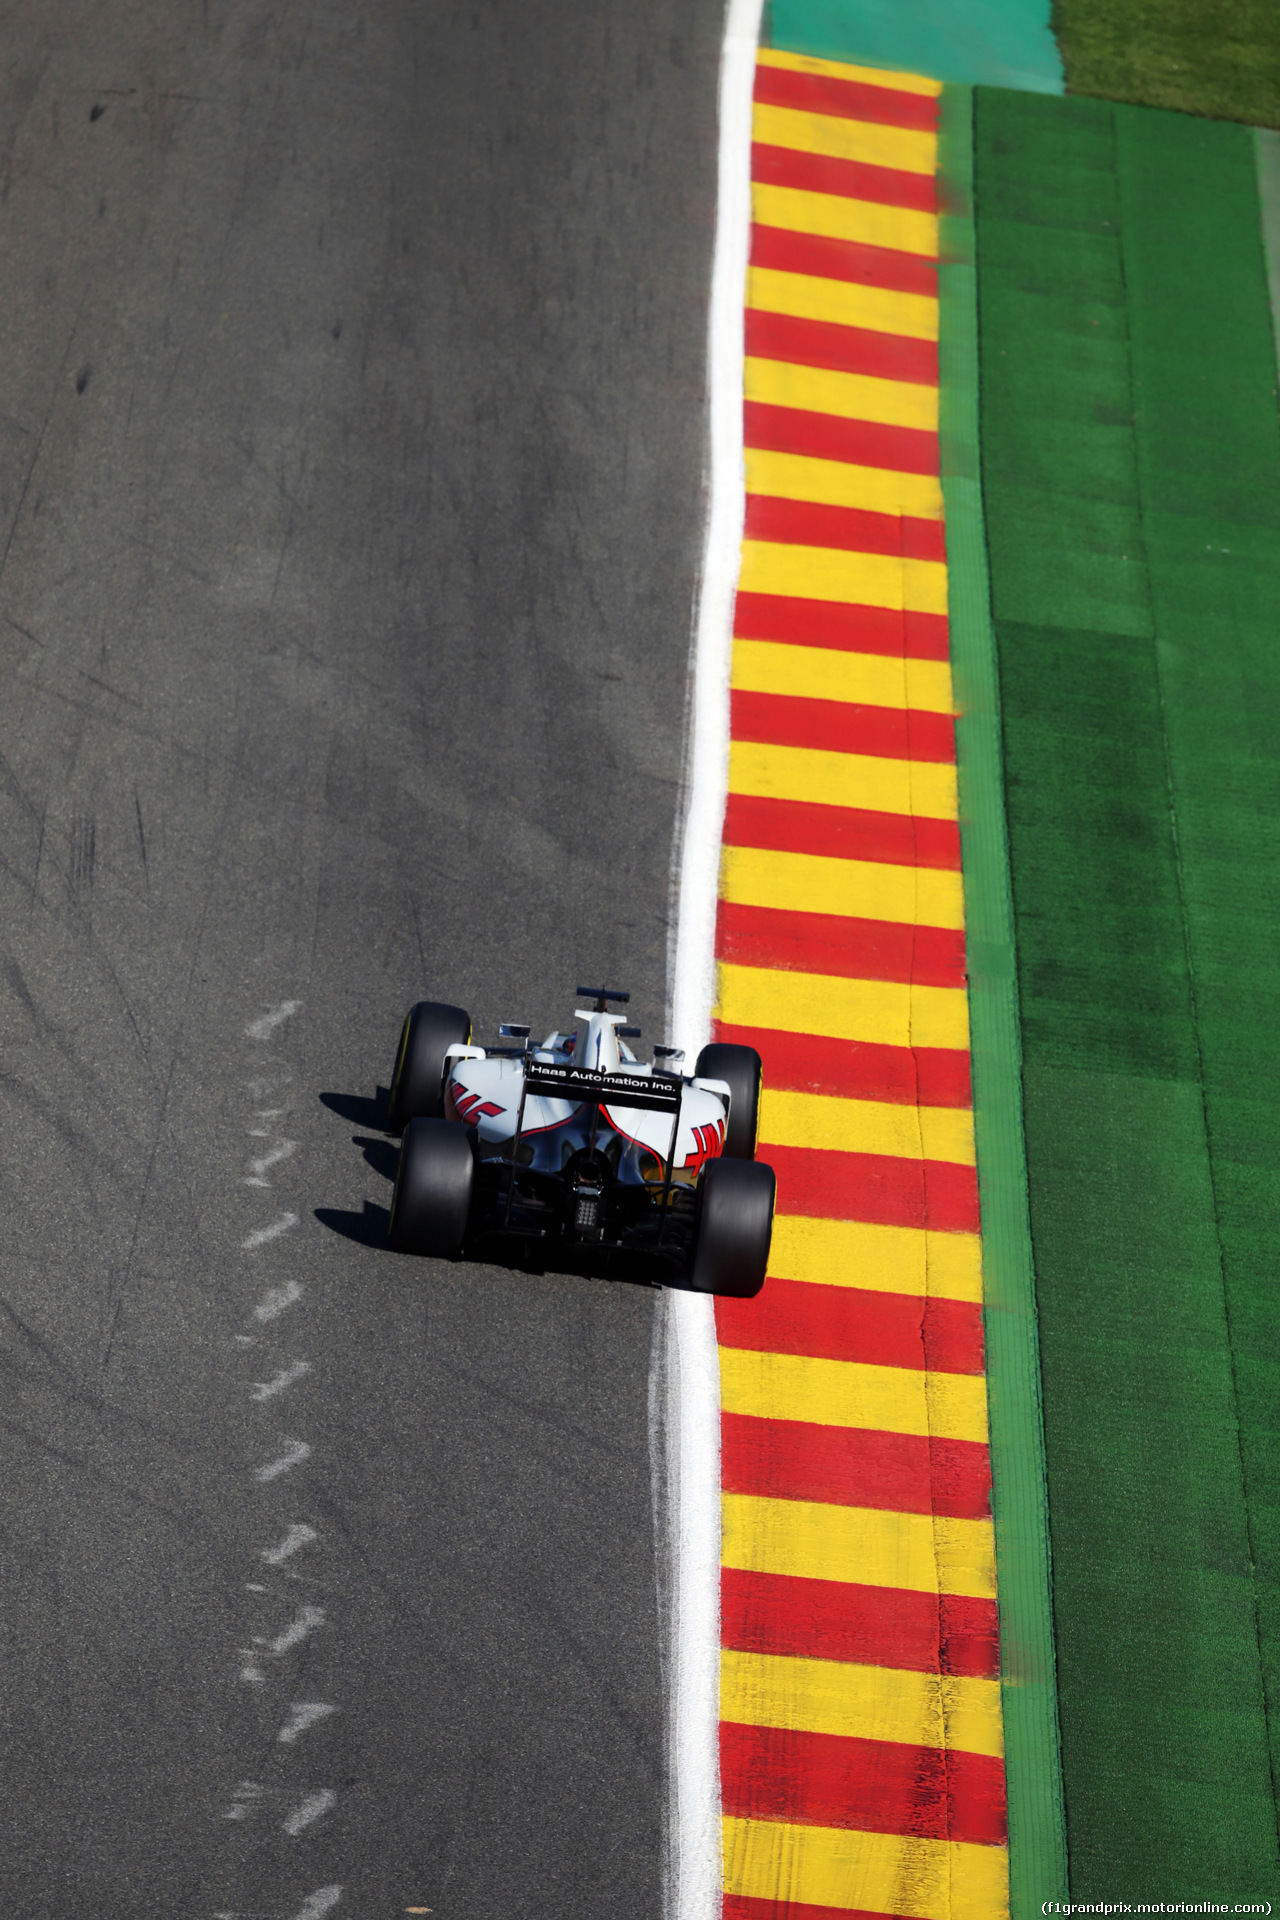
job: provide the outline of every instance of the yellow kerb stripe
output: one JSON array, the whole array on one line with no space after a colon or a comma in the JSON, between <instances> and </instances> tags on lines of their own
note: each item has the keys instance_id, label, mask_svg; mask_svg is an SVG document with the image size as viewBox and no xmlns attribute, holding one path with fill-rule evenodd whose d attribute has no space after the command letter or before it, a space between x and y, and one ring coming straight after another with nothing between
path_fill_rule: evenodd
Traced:
<instances>
[{"instance_id":1,"label":"yellow kerb stripe","mask_svg":"<svg viewBox=\"0 0 1280 1920\"><path fill-rule=\"evenodd\" d=\"M862 1100L787 1090L765 1088L761 1101L759 1138L762 1144L873 1154L967 1165L974 1165L973 1117L969 1110Z\"/></svg>"},{"instance_id":2,"label":"yellow kerb stripe","mask_svg":"<svg viewBox=\"0 0 1280 1920\"><path fill-rule=\"evenodd\" d=\"M733 1896L785 1903L796 1911L806 1906L893 1915L908 1913L920 1920L1008 1920L1008 1859L1005 1847L805 1825L725 1817L722 1824L725 1892Z\"/></svg>"},{"instance_id":3,"label":"yellow kerb stripe","mask_svg":"<svg viewBox=\"0 0 1280 1920\"><path fill-rule=\"evenodd\" d=\"M935 433L938 426L938 388L929 386L809 367L751 356L745 360L745 398L749 401Z\"/></svg>"},{"instance_id":4,"label":"yellow kerb stripe","mask_svg":"<svg viewBox=\"0 0 1280 1920\"><path fill-rule=\"evenodd\" d=\"M953 711L953 694L949 663L741 638L734 641L731 685L738 690L950 715Z\"/></svg>"},{"instance_id":5,"label":"yellow kerb stripe","mask_svg":"<svg viewBox=\"0 0 1280 1920\"><path fill-rule=\"evenodd\" d=\"M941 1047L958 1050L968 1047L967 997L964 990L854 979L718 963L719 994L715 1017L724 1024L837 1038L868 1044Z\"/></svg>"},{"instance_id":6,"label":"yellow kerb stripe","mask_svg":"<svg viewBox=\"0 0 1280 1920\"><path fill-rule=\"evenodd\" d=\"M732 903L954 929L964 928L961 874L950 870L910 867L727 845L722 851L721 896ZM797 974L783 971L777 975L779 992L793 992ZM963 1041L925 1041L917 1038L916 1044L968 1045L967 1025ZM805 1030L788 1023L787 1031Z\"/></svg>"},{"instance_id":7,"label":"yellow kerb stripe","mask_svg":"<svg viewBox=\"0 0 1280 1920\"><path fill-rule=\"evenodd\" d=\"M939 255L938 222L935 214L835 195L756 182L752 186L752 218L761 225L909 253L935 261Z\"/></svg>"},{"instance_id":8,"label":"yellow kerb stripe","mask_svg":"<svg viewBox=\"0 0 1280 1920\"><path fill-rule=\"evenodd\" d=\"M758 143L932 177L937 167L937 135L932 132L896 127L756 102L753 109L753 139Z\"/></svg>"},{"instance_id":9,"label":"yellow kerb stripe","mask_svg":"<svg viewBox=\"0 0 1280 1920\"><path fill-rule=\"evenodd\" d=\"M991 1520L949 1518L725 1493L722 1499L722 1563L732 1569L797 1578L820 1579L906 1590L989 1599L995 1598L994 1538Z\"/></svg>"},{"instance_id":10,"label":"yellow kerb stripe","mask_svg":"<svg viewBox=\"0 0 1280 1920\"><path fill-rule=\"evenodd\" d=\"M877 1667L829 1660L771 1656L725 1649L721 1658L721 1719L735 1724L781 1728L981 1754L998 1758L1003 1754L1000 1681Z\"/></svg>"},{"instance_id":11,"label":"yellow kerb stripe","mask_svg":"<svg viewBox=\"0 0 1280 1920\"><path fill-rule=\"evenodd\" d=\"M805 1356L721 1348L722 1410L755 1417L798 1421L819 1425L987 1442L986 1387L984 1377ZM860 1578L855 1572L835 1577Z\"/></svg>"},{"instance_id":12,"label":"yellow kerb stripe","mask_svg":"<svg viewBox=\"0 0 1280 1920\"><path fill-rule=\"evenodd\" d=\"M739 591L946 615L947 609L947 576L945 563L899 556L747 539L743 541Z\"/></svg>"},{"instance_id":13,"label":"yellow kerb stripe","mask_svg":"<svg viewBox=\"0 0 1280 1920\"><path fill-rule=\"evenodd\" d=\"M732 740L729 757L729 791L738 794L948 820L958 818L956 771L954 765ZM812 909L831 911L823 902L815 901Z\"/></svg>"},{"instance_id":14,"label":"yellow kerb stripe","mask_svg":"<svg viewBox=\"0 0 1280 1920\"><path fill-rule=\"evenodd\" d=\"M751 493L917 518L940 519L942 515L941 482L933 476L914 474L747 447L744 451L746 490Z\"/></svg>"},{"instance_id":15,"label":"yellow kerb stripe","mask_svg":"<svg viewBox=\"0 0 1280 1920\"><path fill-rule=\"evenodd\" d=\"M847 282L753 266L748 269L746 303L749 307L800 318L931 341L938 338L938 304L935 298Z\"/></svg>"},{"instance_id":16,"label":"yellow kerb stripe","mask_svg":"<svg viewBox=\"0 0 1280 1920\"><path fill-rule=\"evenodd\" d=\"M841 1221L780 1213L775 1216L769 1264L769 1275L801 1282L958 1300L976 1304L982 1303L981 1241L977 1234L932 1232L920 1229Z\"/></svg>"},{"instance_id":17,"label":"yellow kerb stripe","mask_svg":"<svg viewBox=\"0 0 1280 1920\"><path fill-rule=\"evenodd\" d=\"M942 93L942 83L934 79L892 71L865 67L772 49L761 49L757 53L757 65L814 74L937 98Z\"/></svg>"}]
</instances>

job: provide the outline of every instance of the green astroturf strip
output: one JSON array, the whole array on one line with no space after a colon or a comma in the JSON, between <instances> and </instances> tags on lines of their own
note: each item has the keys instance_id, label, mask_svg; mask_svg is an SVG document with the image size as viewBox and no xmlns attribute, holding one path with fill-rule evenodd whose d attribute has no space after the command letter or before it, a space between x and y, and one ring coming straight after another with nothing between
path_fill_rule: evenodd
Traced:
<instances>
[{"instance_id":1,"label":"green astroturf strip","mask_svg":"<svg viewBox=\"0 0 1280 1920\"><path fill-rule=\"evenodd\" d=\"M1061 50L1069 92L1270 126L1280 125L1280 11L1275 0L1054 0L1052 22Z\"/></svg>"},{"instance_id":2,"label":"green astroturf strip","mask_svg":"<svg viewBox=\"0 0 1280 1920\"><path fill-rule=\"evenodd\" d=\"M951 655L957 709L957 749L964 873L976 1144L982 1210L985 1332L999 1600L1012 1920L1031 1920L1047 1897L1065 1898L1067 1878L1056 1697L1040 1376L1023 1139L1018 1011L1001 758L999 698L979 469L976 282L972 209L972 90L948 85L942 95L939 152L943 207L940 276L940 430L946 518Z\"/></svg>"},{"instance_id":3,"label":"green astroturf strip","mask_svg":"<svg viewBox=\"0 0 1280 1920\"><path fill-rule=\"evenodd\" d=\"M847 62L922 74L946 81L974 82L1060 93L1063 86L1062 64L1049 23L1049 0L911 0L771 0L766 9L765 40L772 47Z\"/></svg>"},{"instance_id":4,"label":"green astroturf strip","mask_svg":"<svg viewBox=\"0 0 1280 1920\"><path fill-rule=\"evenodd\" d=\"M1040 1331L1062 1759L1072 1897L1082 1900L1260 1900L1280 1888L1273 1767L1280 1761L1280 439L1252 138L1245 129L1109 104L978 90L975 121L983 482L999 675L1020 1004L1026 1151Z\"/></svg>"}]
</instances>

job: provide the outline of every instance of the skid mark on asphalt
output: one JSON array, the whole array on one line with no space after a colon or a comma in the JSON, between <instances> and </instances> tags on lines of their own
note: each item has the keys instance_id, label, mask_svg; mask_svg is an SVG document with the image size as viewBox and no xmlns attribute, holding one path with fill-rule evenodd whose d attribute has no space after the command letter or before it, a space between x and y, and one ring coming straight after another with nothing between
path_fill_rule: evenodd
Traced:
<instances>
[{"instance_id":1,"label":"skid mark on asphalt","mask_svg":"<svg viewBox=\"0 0 1280 1920\"><path fill-rule=\"evenodd\" d=\"M278 1371L268 1383L255 1383L250 1390L250 1399L260 1402L270 1399L282 1392L312 1371L311 1362L299 1360Z\"/></svg>"},{"instance_id":2,"label":"skid mark on asphalt","mask_svg":"<svg viewBox=\"0 0 1280 1920\"><path fill-rule=\"evenodd\" d=\"M336 1803L338 1795L331 1789L322 1789L308 1796L283 1822L283 1831L293 1837L324 1816Z\"/></svg>"},{"instance_id":3,"label":"skid mark on asphalt","mask_svg":"<svg viewBox=\"0 0 1280 1920\"><path fill-rule=\"evenodd\" d=\"M292 1877L293 1848L321 1837L340 1797L333 1785L292 1777L325 1743L303 1739L340 1710L328 1700L277 1698L277 1689L295 1690L316 1661L316 1636L332 1627L327 1607L293 1601L281 1615L282 1586L308 1578L289 1564L301 1550L322 1545L316 1526L275 1512L275 1543L256 1548L255 1566L268 1577L243 1581L256 1617L238 1653L238 1681L259 1704L246 1708L256 1750L265 1736L279 1756L267 1772L267 1784L242 1779L220 1814L230 1837L259 1822L258 1836L247 1847L248 1834L238 1843L237 1889L250 1904L226 1911L225 1920L318 1920L338 1905L343 1889L337 1882L318 1886L298 1905L299 1893L262 1907L258 1904L273 1864L261 1851L274 1829L275 1864ZM309 1438L273 1430L270 1423L283 1396L314 1372L312 1361L271 1352L286 1316L305 1299L302 1283L287 1276L272 1279L250 1310L249 1330L232 1333L232 1346L266 1348L256 1366L266 1377L243 1382L255 1414L259 1462L245 1469L255 1497L271 1506L287 1483L291 1500L305 1493L307 1467L315 1451ZM245 1116L245 1135L254 1145L240 1186L263 1190L287 1167L292 1174L301 1143L278 1130L292 1109L288 1091L294 1076L275 1058L246 1080L251 1107ZM269 1265L289 1261L292 1244L285 1239L301 1223L298 1209L288 1208L249 1229L239 1241L241 1255ZM270 1040L301 1009L301 1001L286 999L246 1024L243 1032L253 1041Z\"/></svg>"},{"instance_id":4,"label":"skid mark on asphalt","mask_svg":"<svg viewBox=\"0 0 1280 1920\"><path fill-rule=\"evenodd\" d=\"M264 1177L270 1169L289 1159L296 1151L299 1143L291 1139L278 1137L274 1147L267 1153L250 1161L250 1173L245 1176L245 1185L267 1188L271 1183ZM252 1137L262 1137L264 1130L253 1130Z\"/></svg>"},{"instance_id":5,"label":"skid mark on asphalt","mask_svg":"<svg viewBox=\"0 0 1280 1920\"><path fill-rule=\"evenodd\" d=\"M325 1624L325 1609L307 1603L302 1607L291 1624L269 1642L260 1636L254 1636L255 1643L262 1645L267 1656L277 1658L305 1640L312 1631Z\"/></svg>"},{"instance_id":6,"label":"skid mark on asphalt","mask_svg":"<svg viewBox=\"0 0 1280 1920\"><path fill-rule=\"evenodd\" d=\"M257 1040L265 1040L271 1038L278 1028L286 1022L301 1009L303 1002L294 1000L285 1000L269 1010L246 1026L245 1031L247 1037Z\"/></svg>"},{"instance_id":7,"label":"skid mark on asphalt","mask_svg":"<svg viewBox=\"0 0 1280 1920\"><path fill-rule=\"evenodd\" d=\"M254 1319L262 1324L272 1321L303 1297L304 1290L299 1282L291 1280L282 1285L270 1288L254 1310Z\"/></svg>"},{"instance_id":8,"label":"skid mark on asphalt","mask_svg":"<svg viewBox=\"0 0 1280 1920\"><path fill-rule=\"evenodd\" d=\"M274 1241L299 1224L299 1216L292 1212L285 1212L274 1222L268 1226L252 1231L241 1243L242 1251L251 1252ZM301 1292L300 1287L294 1297L299 1297Z\"/></svg>"},{"instance_id":9,"label":"skid mark on asphalt","mask_svg":"<svg viewBox=\"0 0 1280 1920\"><path fill-rule=\"evenodd\" d=\"M261 1484L269 1483L308 1459L312 1453L310 1443L296 1439L290 1439L286 1445L285 1451L273 1461L253 1470L253 1478Z\"/></svg>"},{"instance_id":10,"label":"skid mark on asphalt","mask_svg":"<svg viewBox=\"0 0 1280 1920\"><path fill-rule=\"evenodd\" d=\"M277 1735L277 1740L284 1744L292 1744L313 1726L335 1714L338 1710L334 1705L318 1702L296 1702L291 1704L288 1719Z\"/></svg>"},{"instance_id":11,"label":"skid mark on asphalt","mask_svg":"<svg viewBox=\"0 0 1280 1920\"><path fill-rule=\"evenodd\" d=\"M261 1549L260 1558L270 1566L279 1566L304 1546L313 1542L319 1537L315 1528L303 1523L295 1523L290 1525L283 1541L274 1547Z\"/></svg>"},{"instance_id":12,"label":"skid mark on asphalt","mask_svg":"<svg viewBox=\"0 0 1280 1920\"><path fill-rule=\"evenodd\" d=\"M340 1885L329 1885L321 1888L312 1893L302 1908L293 1916L291 1920L323 1920L323 1916L331 1912L341 1899L342 1889Z\"/></svg>"}]
</instances>

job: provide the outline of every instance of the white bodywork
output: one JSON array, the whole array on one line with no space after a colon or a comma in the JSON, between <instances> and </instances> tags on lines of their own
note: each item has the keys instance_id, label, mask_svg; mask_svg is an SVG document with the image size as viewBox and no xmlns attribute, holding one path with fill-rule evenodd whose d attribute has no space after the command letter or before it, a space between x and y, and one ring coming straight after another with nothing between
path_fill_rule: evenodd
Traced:
<instances>
[{"instance_id":1,"label":"white bodywork","mask_svg":"<svg viewBox=\"0 0 1280 1920\"><path fill-rule=\"evenodd\" d=\"M451 1048L452 1059L446 1077L446 1113L476 1127L482 1147L509 1141L516 1131L524 1078L524 1058L486 1057L482 1048ZM575 1009L588 1028L584 1037L553 1032L529 1057L550 1065L588 1068L606 1074L624 1067L628 1075L652 1075L652 1067L638 1063L616 1032L626 1016ZM685 1077L674 1166L688 1176L723 1151L730 1093L724 1082ZM665 1162L671 1146L671 1123L667 1115L601 1103L601 1118L625 1139L638 1143ZM521 1126L522 1137L534 1136L567 1123L578 1108L574 1101L531 1095L525 1102Z\"/></svg>"}]
</instances>

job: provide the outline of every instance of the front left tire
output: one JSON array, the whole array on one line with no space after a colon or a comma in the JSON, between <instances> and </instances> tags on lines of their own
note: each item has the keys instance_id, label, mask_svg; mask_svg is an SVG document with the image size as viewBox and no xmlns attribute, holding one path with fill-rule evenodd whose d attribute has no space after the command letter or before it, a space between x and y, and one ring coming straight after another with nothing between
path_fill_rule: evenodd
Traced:
<instances>
[{"instance_id":1,"label":"front left tire","mask_svg":"<svg viewBox=\"0 0 1280 1920\"><path fill-rule=\"evenodd\" d=\"M405 1020L392 1077L388 1118L391 1131L399 1133L415 1118L440 1118L443 1114L443 1084L447 1049L452 1044L470 1044L472 1025L468 1012L450 1004L425 1001L415 1004Z\"/></svg>"},{"instance_id":2,"label":"front left tire","mask_svg":"<svg viewBox=\"0 0 1280 1920\"><path fill-rule=\"evenodd\" d=\"M469 1219L474 1185L475 1161L469 1131L461 1122L432 1117L416 1117L409 1122L403 1137L389 1225L389 1244L402 1252L453 1259L461 1251Z\"/></svg>"}]
</instances>

